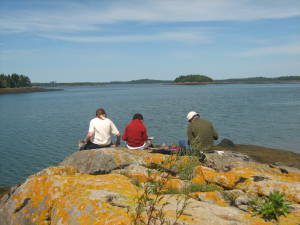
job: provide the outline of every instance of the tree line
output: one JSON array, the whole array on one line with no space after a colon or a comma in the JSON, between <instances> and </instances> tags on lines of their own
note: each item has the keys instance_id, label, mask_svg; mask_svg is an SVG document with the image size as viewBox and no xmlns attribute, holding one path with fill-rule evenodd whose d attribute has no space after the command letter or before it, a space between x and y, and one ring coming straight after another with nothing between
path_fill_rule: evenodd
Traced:
<instances>
[{"instance_id":1,"label":"tree line","mask_svg":"<svg viewBox=\"0 0 300 225\"><path fill-rule=\"evenodd\" d=\"M207 76L203 75L183 75L185 76L180 76L175 79L174 81L175 83L182 82L212 82L213 80L213 79Z\"/></svg>"},{"instance_id":2,"label":"tree line","mask_svg":"<svg viewBox=\"0 0 300 225\"><path fill-rule=\"evenodd\" d=\"M30 78L24 75L20 75L15 73L12 74L7 74L9 75L1 74L0 75L0 88L12 88L27 87L31 87L31 83Z\"/></svg>"}]
</instances>

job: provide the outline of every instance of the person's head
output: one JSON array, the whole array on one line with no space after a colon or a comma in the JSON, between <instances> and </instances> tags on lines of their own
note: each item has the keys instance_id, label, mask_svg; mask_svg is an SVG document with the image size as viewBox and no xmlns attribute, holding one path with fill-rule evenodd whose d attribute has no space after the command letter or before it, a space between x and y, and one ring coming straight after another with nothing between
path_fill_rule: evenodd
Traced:
<instances>
[{"instance_id":1,"label":"person's head","mask_svg":"<svg viewBox=\"0 0 300 225\"><path fill-rule=\"evenodd\" d=\"M190 123L194 118L199 117L200 117L198 113L194 111L192 111L188 113L186 117L186 118Z\"/></svg>"},{"instance_id":2,"label":"person's head","mask_svg":"<svg viewBox=\"0 0 300 225\"><path fill-rule=\"evenodd\" d=\"M96 110L96 117L101 118L105 117L104 118L106 117L106 113L104 109L102 108L100 108Z\"/></svg>"},{"instance_id":3,"label":"person's head","mask_svg":"<svg viewBox=\"0 0 300 225\"><path fill-rule=\"evenodd\" d=\"M135 119L142 120L143 120L143 115L139 113L136 113L136 115L135 113L132 119L133 120L137 120Z\"/></svg>"}]
</instances>

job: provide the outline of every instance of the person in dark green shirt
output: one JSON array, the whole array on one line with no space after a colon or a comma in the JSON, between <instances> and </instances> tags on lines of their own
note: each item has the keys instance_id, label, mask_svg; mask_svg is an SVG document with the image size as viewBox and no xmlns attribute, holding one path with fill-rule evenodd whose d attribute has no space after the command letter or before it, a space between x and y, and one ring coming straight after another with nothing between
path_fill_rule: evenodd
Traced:
<instances>
[{"instance_id":1,"label":"person in dark green shirt","mask_svg":"<svg viewBox=\"0 0 300 225\"><path fill-rule=\"evenodd\" d=\"M204 152L202 153L207 153L211 151L213 146L213 141L218 139L218 134L213 125L210 121L205 120L201 118L199 114L193 111L192 111L187 114L187 117L186 117L189 122L188 129L187 128L188 143L191 147L197 151Z\"/></svg>"}]
</instances>

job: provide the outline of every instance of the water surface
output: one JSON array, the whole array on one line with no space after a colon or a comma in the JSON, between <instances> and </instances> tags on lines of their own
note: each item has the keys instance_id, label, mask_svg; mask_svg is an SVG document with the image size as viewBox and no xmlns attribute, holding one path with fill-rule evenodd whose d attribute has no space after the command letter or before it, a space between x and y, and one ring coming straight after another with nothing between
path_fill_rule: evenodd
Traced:
<instances>
[{"instance_id":1,"label":"water surface","mask_svg":"<svg viewBox=\"0 0 300 225\"><path fill-rule=\"evenodd\" d=\"M89 122L93 117L97 108L102 107L106 109L108 115L122 132L134 113L138 112L143 113L149 136L155 136L155 143L173 143L185 138L187 123L185 119L187 112L194 110L200 113L202 117L213 122L220 135L220 139L228 138L237 143L261 145L271 147L284 149L300 153L300 119L300 84L260 84L179 86L159 85L115 85L84 87L65 87L63 92L49 92L22 94L0 95L0 185L13 185L23 180L27 176L51 165L55 165L76 150L78 140L84 137L88 129Z\"/></svg>"}]
</instances>

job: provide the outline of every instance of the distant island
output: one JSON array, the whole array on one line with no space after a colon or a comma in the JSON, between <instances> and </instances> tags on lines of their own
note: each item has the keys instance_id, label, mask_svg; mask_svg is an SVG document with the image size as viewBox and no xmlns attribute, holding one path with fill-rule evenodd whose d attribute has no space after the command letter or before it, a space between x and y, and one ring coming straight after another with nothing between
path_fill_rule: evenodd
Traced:
<instances>
[{"instance_id":1,"label":"distant island","mask_svg":"<svg viewBox=\"0 0 300 225\"><path fill-rule=\"evenodd\" d=\"M40 92L54 91L63 90L61 89L47 89L39 87L33 86L29 77L21 74L12 73L14 74L0 74L0 94L1 94L23 93Z\"/></svg>"},{"instance_id":2,"label":"distant island","mask_svg":"<svg viewBox=\"0 0 300 225\"><path fill-rule=\"evenodd\" d=\"M300 76L282 76L273 78L261 77L238 78L227 79L221 80L214 80L211 78L207 76L194 74L195 75L182 75L178 77L171 83L169 84L182 85L187 85L208 84L237 84L244 83L248 84L255 83L257 84L262 83L281 83L300 82Z\"/></svg>"},{"instance_id":3,"label":"distant island","mask_svg":"<svg viewBox=\"0 0 300 225\"><path fill-rule=\"evenodd\" d=\"M48 83L33 83L34 86L56 87L59 86L96 86L101 85L120 84L146 84L165 83L170 83L174 81L168 80L164 80L146 79L137 79L139 80L121 81L102 82L79 82L63 83L59 83L52 81Z\"/></svg>"},{"instance_id":4,"label":"distant island","mask_svg":"<svg viewBox=\"0 0 300 225\"><path fill-rule=\"evenodd\" d=\"M30 79L27 76L14 73L9 75L0 74L0 94L17 93L37 92L52 91L63 90L54 87L71 86L98 86L118 84L156 84L179 85L195 85L218 84L253 84L276 83L287 83L300 82L300 76L282 76L270 78L266 77L262 77L234 78L219 80L215 80L210 77L206 75L196 74L181 75L177 77L173 80L166 80L146 79L148 78L126 81L97 82L59 82L53 81L41 83L31 83ZM50 89L43 87L51 87Z\"/></svg>"},{"instance_id":5,"label":"distant island","mask_svg":"<svg viewBox=\"0 0 300 225\"><path fill-rule=\"evenodd\" d=\"M261 77L238 78L234 78L221 80L215 80L208 76L204 75L192 74L187 75L181 75L177 77L173 80L166 80L146 79L142 79L126 81L122 81L100 82L78 82L62 83L58 83L53 81L46 83L33 83L34 86L50 87L69 86L99 86L103 85L122 84L157 84L180 85L185 85L218 84L236 84L245 83L249 84L254 83L283 83L296 82L300 82L300 76L282 76L273 78Z\"/></svg>"},{"instance_id":6,"label":"distant island","mask_svg":"<svg viewBox=\"0 0 300 225\"><path fill-rule=\"evenodd\" d=\"M213 79L207 76L203 75L194 75L190 74L192 75L182 75L178 77L173 81L176 83L193 82L213 82Z\"/></svg>"}]
</instances>

